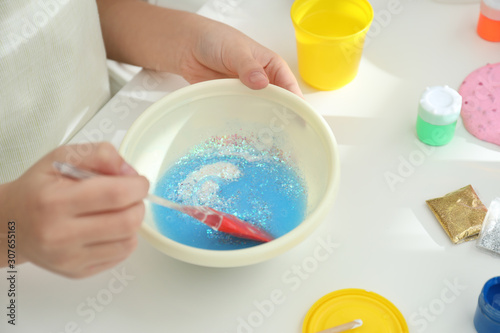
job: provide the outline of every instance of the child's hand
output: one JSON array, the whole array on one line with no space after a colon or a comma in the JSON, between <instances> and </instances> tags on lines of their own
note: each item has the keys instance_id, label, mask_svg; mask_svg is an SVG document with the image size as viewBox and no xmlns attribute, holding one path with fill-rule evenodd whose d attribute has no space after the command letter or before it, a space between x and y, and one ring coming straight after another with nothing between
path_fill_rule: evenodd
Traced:
<instances>
[{"instance_id":1,"label":"child's hand","mask_svg":"<svg viewBox=\"0 0 500 333\"><path fill-rule=\"evenodd\" d=\"M150 69L180 74L191 83L213 79L233 77L238 78L246 85L254 89L264 88L269 82L282 87L302 97L302 94L296 79L286 62L278 55L237 30L225 24L191 13L157 7L140 0L97 0L104 39L108 58Z\"/></svg>"},{"instance_id":2,"label":"child's hand","mask_svg":"<svg viewBox=\"0 0 500 333\"><path fill-rule=\"evenodd\" d=\"M17 261L26 260L49 270L69 277L78 278L89 276L113 266L128 257L135 248L137 241L136 234L144 217L144 206L143 202L149 187L148 181L143 177L138 175L119 155L112 145L105 143L74 146L62 146L43 158L18 179L0 187L0 217L5 221L12 220L16 221ZM83 180L73 180L62 176L55 171L52 165L52 161L70 162L82 168L109 175ZM80 161L69 152L85 152Z\"/></svg>"},{"instance_id":3,"label":"child's hand","mask_svg":"<svg viewBox=\"0 0 500 333\"><path fill-rule=\"evenodd\" d=\"M269 83L276 84L302 97L302 93L295 77L286 62L277 54L261 45L239 31L227 25L200 17L196 25L197 39L192 49L187 49L184 57L182 57L180 68L182 76L191 83L214 79L230 77L237 77L246 85L253 89L262 89Z\"/></svg>"}]
</instances>

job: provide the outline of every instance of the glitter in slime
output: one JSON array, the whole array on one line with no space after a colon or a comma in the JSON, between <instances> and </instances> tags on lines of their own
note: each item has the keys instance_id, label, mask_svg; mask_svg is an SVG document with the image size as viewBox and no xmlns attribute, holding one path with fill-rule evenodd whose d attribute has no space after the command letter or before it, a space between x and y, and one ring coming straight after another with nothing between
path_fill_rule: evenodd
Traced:
<instances>
[{"instance_id":1,"label":"glitter in slime","mask_svg":"<svg viewBox=\"0 0 500 333\"><path fill-rule=\"evenodd\" d=\"M305 216L307 201L307 193L304 182L291 161L281 150L276 149L260 151L254 148L248 139L234 135L225 137L215 137L195 147L166 171L156 186L155 194L180 204L198 206L208 206L225 213L231 214L260 228L276 238L285 234L301 223ZM162 234L173 240L183 244L204 249L217 250L231 250L245 248L260 244L259 242L240 238L216 231L188 216L167 208L156 206L152 207L157 227Z\"/></svg>"}]
</instances>

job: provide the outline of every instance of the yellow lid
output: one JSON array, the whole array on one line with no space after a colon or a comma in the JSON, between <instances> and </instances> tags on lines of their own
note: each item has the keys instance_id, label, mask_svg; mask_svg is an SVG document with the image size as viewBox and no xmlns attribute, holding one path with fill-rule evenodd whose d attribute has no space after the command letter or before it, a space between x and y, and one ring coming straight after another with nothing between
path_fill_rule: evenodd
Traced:
<instances>
[{"instance_id":1,"label":"yellow lid","mask_svg":"<svg viewBox=\"0 0 500 333\"><path fill-rule=\"evenodd\" d=\"M354 333L409 333L408 327L404 318L398 309L389 301L383 297L373 292L369 292L361 289L343 289L331 293L324 296L320 299L310 308L304 320L302 333L314 333L359 319L363 320L363 325L348 331Z\"/></svg>"}]
</instances>

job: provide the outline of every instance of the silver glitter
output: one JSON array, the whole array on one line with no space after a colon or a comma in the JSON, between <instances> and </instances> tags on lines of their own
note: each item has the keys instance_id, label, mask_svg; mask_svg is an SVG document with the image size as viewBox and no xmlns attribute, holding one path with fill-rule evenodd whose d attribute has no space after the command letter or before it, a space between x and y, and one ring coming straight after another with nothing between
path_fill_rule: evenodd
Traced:
<instances>
[{"instance_id":1,"label":"silver glitter","mask_svg":"<svg viewBox=\"0 0 500 333\"><path fill-rule=\"evenodd\" d=\"M179 203L189 205L206 205L218 210L234 215L268 232L276 237L280 237L301 223L305 215L307 204L307 191L305 179L293 159L291 152L282 149L276 145L261 150L256 148L254 134L244 137L234 134L213 137L202 143L193 147L167 171L168 181L162 181L156 190L159 194ZM218 249L241 248L258 245L254 242L230 236L220 232L216 232L209 228L201 233L177 233L177 228L165 231L171 237L180 237L178 241L184 244L198 246L209 249ZM166 217L160 214L160 226ZM183 217L171 217L179 220Z\"/></svg>"},{"instance_id":2,"label":"silver glitter","mask_svg":"<svg viewBox=\"0 0 500 333\"><path fill-rule=\"evenodd\" d=\"M500 255L500 198L495 198L490 205L488 212L483 223L482 227L477 243L476 242L477 247L491 251L496 253Z\"/></svg>"}]
</instances>

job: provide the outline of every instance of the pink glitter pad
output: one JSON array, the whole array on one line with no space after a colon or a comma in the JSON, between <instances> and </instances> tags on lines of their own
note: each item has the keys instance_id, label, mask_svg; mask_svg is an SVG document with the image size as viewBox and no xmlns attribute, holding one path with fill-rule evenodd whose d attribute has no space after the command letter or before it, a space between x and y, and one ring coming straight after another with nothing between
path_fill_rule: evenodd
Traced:
<instances>
[{"instance_id":1,"label":"pink glitter pad","mask_svg":"<svg viewBox=\"0 0 500 333\"><path fill-rule=\"evenodd\" d=\"M500 63L489 64L476 70L467 76L460 87L459 92L463 99L461 114L465 128L473 135L479 139L499 145L500 145Z\"/></svg>"}]
</instances>

